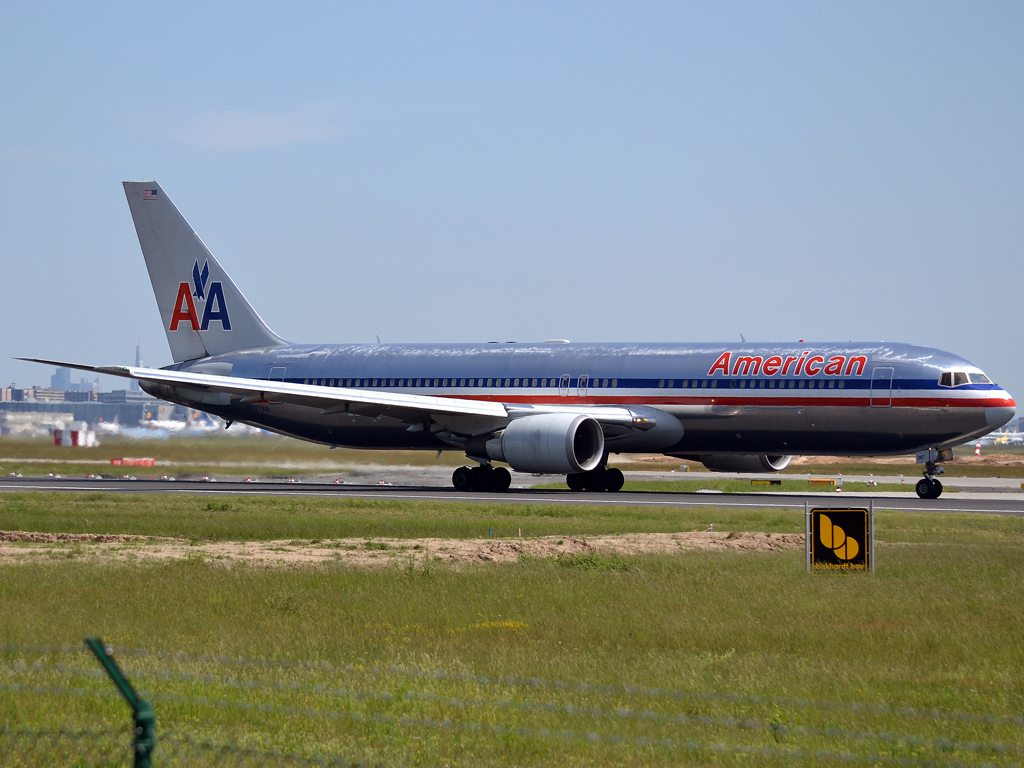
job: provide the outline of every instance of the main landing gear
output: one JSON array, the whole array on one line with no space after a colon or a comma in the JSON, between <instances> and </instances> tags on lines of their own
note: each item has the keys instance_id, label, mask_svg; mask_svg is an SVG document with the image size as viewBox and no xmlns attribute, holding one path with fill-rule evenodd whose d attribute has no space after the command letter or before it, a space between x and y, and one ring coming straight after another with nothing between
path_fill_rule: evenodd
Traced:
<instances>
[{"instance_id":1,"label":"main landing gear","mask_svg":"<svg viewBox=\"0 0 1024 768\"><path fill-rule=\"evenodd\" d=\"M918 496L923 499L937 499L941 494L943 489L940 481L933 476L944 473L944 468L938 466L933 462L927 462L923 480L918 481L915 489Z\"/></svg>"},{"instance_id":2,"label":"main landing gear","mask_svg":"<svg viewBox=\"0 0 1024 768\"><path fill-rule=\"evenodd\" d=\"M619 469L613 468L600 467L588 472L566 475L566 482L571 491L589 491L593 492L604 491L616 492L622 489L624 482L624 475Z\"/></svg>"},{"instance_id":3,"label":"main landing gear","mask_svg":"<svg viewBox=\"0 0 1024 768\"><path fill-rule=\"evenodd\" d=\"M475 467L460 467L454 471L452 478L454 488L459 491L490 491L501 492L506 491L510 487L512 478L509 470L503 467L496 468L488 464Z\"/></svg>"}]
</instances>

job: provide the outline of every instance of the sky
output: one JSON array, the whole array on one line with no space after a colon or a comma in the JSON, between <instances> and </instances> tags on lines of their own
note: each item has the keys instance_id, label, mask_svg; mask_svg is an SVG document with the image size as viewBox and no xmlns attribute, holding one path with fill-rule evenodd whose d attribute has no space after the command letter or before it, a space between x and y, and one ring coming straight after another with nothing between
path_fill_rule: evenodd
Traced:
<instances>
[{"instance_id":1,"label":"sky","mask_svg":"<svg viewBox=\"0 0 1024 768\"><path fill-rule=\"evenodd\" d=\"M8 3L0 11L0 383L47 385L52 369L12 360L13 356L39 356L93 364L132 364L138 342L147 366L172 361L120 181L157 180L273 330L295 342L575 340L581 341L885 340L931 345L968 357L1019 398L1024 397L1021 296L1024 259L1024 5L1019 2L694 3L141 3Z\"/></svg>"}]
</instances>

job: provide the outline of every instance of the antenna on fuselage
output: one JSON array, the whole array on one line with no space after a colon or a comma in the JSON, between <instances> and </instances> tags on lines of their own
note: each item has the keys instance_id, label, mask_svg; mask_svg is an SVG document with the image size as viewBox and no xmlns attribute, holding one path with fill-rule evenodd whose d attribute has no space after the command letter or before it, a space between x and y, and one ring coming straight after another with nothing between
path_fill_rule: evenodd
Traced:
<instances>
[{"instance_id":1,"label":"antenna on fuselage","mask_svg":"<svg viewBox=\"0 0 1024 768\"><path fill-rule=\"evenodd\" d=\"M742 344L746 344L746 340L743 334L741 332L740 334L741 342Z\"/></svg>"}]
</instances>

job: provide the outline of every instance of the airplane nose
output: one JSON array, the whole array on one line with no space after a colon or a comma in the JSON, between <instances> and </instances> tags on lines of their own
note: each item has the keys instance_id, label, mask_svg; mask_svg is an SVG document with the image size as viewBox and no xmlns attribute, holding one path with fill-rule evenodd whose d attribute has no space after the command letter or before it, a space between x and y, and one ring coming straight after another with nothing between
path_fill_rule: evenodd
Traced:
<instances>
[{"instance_id":1,"label":"airplane nose","mask_svg":"<svg viewBox=\"0 0 1024 768\"><path fill-rule=\"evenodd\" d=\"M1015 405L1002 407L989 407L985 408L985 415L987 424L993 429L999 428L1010 421L1014 416L1016 412Z\"/></svg>"}]
</instances>

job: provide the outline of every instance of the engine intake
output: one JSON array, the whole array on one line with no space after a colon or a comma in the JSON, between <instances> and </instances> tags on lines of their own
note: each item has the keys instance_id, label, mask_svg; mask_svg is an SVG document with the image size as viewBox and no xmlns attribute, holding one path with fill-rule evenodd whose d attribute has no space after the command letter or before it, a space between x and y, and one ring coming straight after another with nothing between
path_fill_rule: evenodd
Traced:
<instances>
[{"instance_id":1,"label":"engine intake","mask_svg":"<svg viewBox=\"0 0 1024 768\"><path fill-rule=\"evenodd\" d=\"M498 436L485 440L482 446L467 443L467 453L477 455L476 448L482 447L487 458L506 462L518 471L558 474L570 474L589 471L600 465L604 452L604 435L600 425L593 417L569 413L554 413L528 416L513 420Z\"/></svg>"},{"instance_id":2,"label":"engine intake","mask_svg":"<svg viewBox=\"0 0 1024 768\"><path fill-rule=\"evenodd\" d=\"M778 472L786 468L792 459L792 455L760 455L720 453L716 454L696 454L678 455L681 459L700 461L710 471L748 473Z\"/></svg>"}]
</instances>

